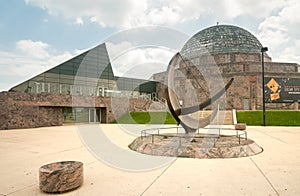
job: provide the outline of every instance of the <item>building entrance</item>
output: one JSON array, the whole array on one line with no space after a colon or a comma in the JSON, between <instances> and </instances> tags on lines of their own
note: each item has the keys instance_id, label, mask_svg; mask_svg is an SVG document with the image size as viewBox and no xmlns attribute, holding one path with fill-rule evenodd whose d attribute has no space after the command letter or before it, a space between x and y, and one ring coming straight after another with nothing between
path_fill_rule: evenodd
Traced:
<instances>
[{"instance_id":1,"label":"building entrance","mask_svg":"<svg viewBox=\"0 0 300 196\"><path fill-rule=\"evenodd\" d=\"M89 108L89 123L104 123L108 122L106 120L106 108Z\"/></svg>"}]
</instances>

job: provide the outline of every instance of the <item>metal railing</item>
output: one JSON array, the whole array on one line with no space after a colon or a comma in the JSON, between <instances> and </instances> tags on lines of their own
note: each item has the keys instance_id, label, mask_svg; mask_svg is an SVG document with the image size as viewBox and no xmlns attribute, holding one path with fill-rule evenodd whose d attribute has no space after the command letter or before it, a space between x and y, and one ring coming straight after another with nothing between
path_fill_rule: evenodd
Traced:
<instances>
[{"instance_id":1,"label":"metal railing","mask_svg":"<svg viewBox=\"0 0 300 196\"><path fill-rule=\"evenodd\" d=\"M222 131L235 130L236 132L236 136L238 139L240 145L242 137L244 134L244 139L247 140L247 132L244 130L229 129L225 129L217 127L200 128L198 129L197 130L195 135L191 135L185 134L183 127L179 126L175 126L177 127L166 127L156 128L146 129L141 131L141 139L150 135L151 135L151 143L154 143L155 137L156 136L166 136L165 134L169 133L170 134L177 134L173 136L180 138L179 139L179 143L181 147L182 139L182 138L187 139L187 138L191 139L193 138L197 138L197 133L199 138L200 133L201 134L201 131L206 130L217 130L217 134L213 133L202 133L202 134L209 135L205 137L208 138L213 138L215 143L222 133ZM165 132L165 130L169 130L171 129L176 129L176 132ZM229 136L234 136L234 134L230 135L226 134Z\"/></svg>"},{"instance_id":2,"label":"metal railing","mask_svg":"<svg viewBox=\"0 0 300 196\"><path fill-rule=\"evenodd\" d=\"M236 136L237 136L239 140L239 145L240 143L242 134L243 135L245 135L244 139L245 138L246 141L247 139L247 132L244 130L236 130ZM242 132L240 135L239 132Z\"/></svg>"}]
</instances>

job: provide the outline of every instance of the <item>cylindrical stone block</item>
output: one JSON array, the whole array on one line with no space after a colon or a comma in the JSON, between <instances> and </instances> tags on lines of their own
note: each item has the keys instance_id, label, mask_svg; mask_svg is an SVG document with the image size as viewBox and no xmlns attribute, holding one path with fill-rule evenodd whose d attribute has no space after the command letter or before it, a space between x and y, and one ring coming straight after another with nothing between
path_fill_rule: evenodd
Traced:
<instances>
[{"instance_id":1,"label":"cylindrical stone block","mask_svg":"<svg viewBox=\"0 0 300 196\"><path fill-rule=\"evenodd\" d=\"M76 161L63 161L61 162L56 162L44 165L40 167L39 172L39 186L42 191L50 193L61 193L76 189L77 188L82 185L83 181L83 163Z\"/></svg>"}]
</instances>

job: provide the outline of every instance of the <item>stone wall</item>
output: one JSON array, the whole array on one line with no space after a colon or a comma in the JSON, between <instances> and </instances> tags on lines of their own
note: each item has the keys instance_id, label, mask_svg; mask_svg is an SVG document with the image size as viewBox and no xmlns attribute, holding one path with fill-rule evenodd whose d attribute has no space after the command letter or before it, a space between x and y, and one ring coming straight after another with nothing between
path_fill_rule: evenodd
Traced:
<instances>
[{"instance_id":1,"label":"stone wall","mask_svg":"<svg viewBox=\"0 0 300 196\"><path fill-rule=\"evenodd\" d=\"M295 63L285 63L271 62L267 63L269 62L265 63L264 68L265 66L265 72L276 73L294 73L298 71L298 67L299 65Z\"/></svg>"},{"instance_id":2,"label":"stone wall","mask_svg":"<svg viewBox=\"0 0 300 196\"><path fill-rule=\"evenodd\" d=\"M62 108L58 107L39 107L39 117L38 115L39 122L39 126L42 127L53 126L62 125L63 123Z\"/></svg>"},{"instance_id":3,"label":"stone wall","mask_svg":"<svg viewBox=\"0 0 300 196\"><path fill-rule=\"evenodd\" d=\"M247 62L258 62L261 60L261 56L260 54L256 54L240 53L222 53L224 54L219 54L213 55L214 61L215 59L216 64L230 63ZM270 62L271 60L271 58L267 56L265 56L265 60L266 62Z\"/></svg>"},{"instance_id":4,"label":"stone wall","mask_svg":"<svg viewBox=\"0 0 300 196\"><path fill-rule=\"evenodd\" d=\"M1 106L0 115L0 129L4 129L17 128L21 127L24 128L34 127L38 127L38 113L39 109L37 105L35 104L31 104L31 100L36 100L35 96L22 94L19 94L19 96L10 96L11 94L7 92L3 92L5 93L0 93Z\"/></svg>"},{"instance_id":5,"label":"stone wall","mask_svg":"<svg viewBox=\"0 0 300 196\"><path fill-rule=\"evenodd\" d=\"M106 122L113 122L115 119L128 112L135 111L147 111L153 102L149 99L125 98L117 98L93 96L67 95L60 94L42 93L34 94L36 93L14 92L0 92L0 129L31 128L49 126L59 126L63 124L63 120L62 107L101 108L106 108Z\"/></svg>"}]
</instances>

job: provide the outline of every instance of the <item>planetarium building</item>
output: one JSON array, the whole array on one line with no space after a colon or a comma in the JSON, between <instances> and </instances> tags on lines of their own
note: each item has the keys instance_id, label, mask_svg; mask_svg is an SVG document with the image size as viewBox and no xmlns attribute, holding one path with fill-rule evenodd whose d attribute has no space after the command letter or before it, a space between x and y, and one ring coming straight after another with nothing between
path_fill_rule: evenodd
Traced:
<instances>
[{"instance_id":1,"label":"planetarium building","mask_svg":"<svg viewBox=\"0 0 300 196\"><path fill-rule=\"evenodd\" d=\"M0 112L0 129L21 128L60 125L68 121L110 123L124 113L132 111L147 111L152 104L158 100L164 100L166 84L167 72L153 73L153 81L119 77L114 75L109 56L106 49L105 43L98 46L71 59L12 88L7 92L0 92L0 102L2 110ZM179 89L177 96L183 105L191 103L195 97L193 94L197 93L196 98L204 100L212 96L207 88L207 83L215 81L207 81L207 77L203 76L203 63L208 68L214 66L225 85L233 77L234 81L226 93L225 109L252 110L262 109L263 97L264 92L266 109L298 109L300 97L300 65L295 63L273 62L257 38L245 29L230 25L218 25L204 29L197 33L188 40L179 52L181 56L177 70L183 70L184 66L191 66L190 70L185 69L184 74L174 74L175 87ZM189 86L194 83L200 84L193 90L189 90ZM264 64L264 86L262 76L262 64ZM210 75L210 80L214 80L214 74ZM124 108L124 104L128 106Z\"/></svg>"},{"instance_id":2,"label":"planetarium building","mask_svg":"<svg viewBox=\"0 0 300 196\"><path fill-rule=\"evenodd\" d=\"M181 57L178 70L182 70L186 67L192 67L192 70L180 72L186 72L183 74L175 74L175 84L180 89L177 94L183 104L193 102L190 100L193 96L188 89L189 84L193 84L192 80L199 84L198 100L204 100L213 95L205 94L209 90L205 83L211 82L201 75L201 70L206 70L213 65L221 76L225 85L231 78L234 78L234 82L228 90L226 94L226 109L251 110L257 110L262 109L263 95L262 86L262 59L264 63L264 88L266 109L298 109L300 98L300 65L296 63L273 62L258 39L253 34L242 28L230 25L216 25L200 31L190 38L185 44L180 52ZM166 73L158 73L154 75L154 79L162 83L166 81ZM159 97L164 96L163 86L157 88ZM212 71L209 80L213 80L216 71ZM197 67L200 73L197 75ZM186 76L191 75L192 77Z\"/></svg>"}]
</instances>

